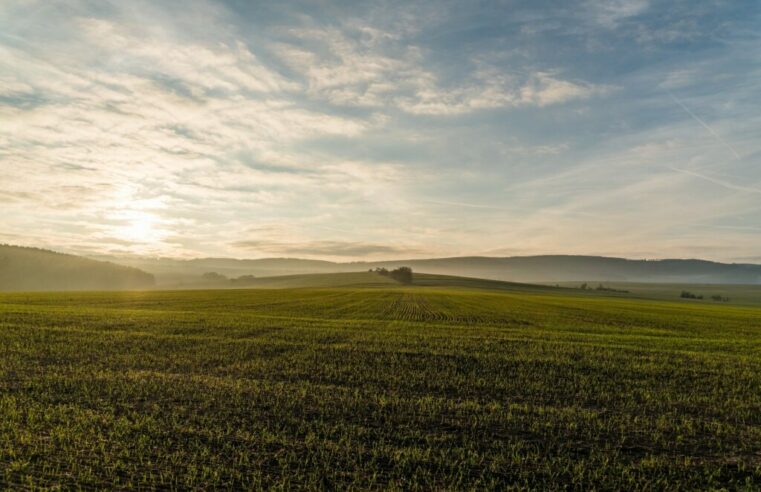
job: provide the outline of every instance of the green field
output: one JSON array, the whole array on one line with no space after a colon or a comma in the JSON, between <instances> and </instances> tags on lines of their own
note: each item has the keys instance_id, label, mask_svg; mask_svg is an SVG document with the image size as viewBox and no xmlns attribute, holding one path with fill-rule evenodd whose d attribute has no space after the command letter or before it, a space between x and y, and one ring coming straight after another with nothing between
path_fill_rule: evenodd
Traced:
<instances>
[{"instance_id":1,"label":"green field","mask_svg":"<svg viewBox=\"0 0 761 492\"><path fill-rule=\"evenodd\" d=\"M703 300L688 300L684 302L710 304L723 303L735 305L761 306L761 285L703 284L655 283L620 282L607 282L589 281L588 285L592 290L602 283L604 287L628 291L624 293L600 292L604 295L623 297L633 297L660 300L680 300L681 291L688 291L694 294L703 296ZM563 282L559 285L566 288L578 288L583 282ZM723 301L716 301L711 298L716 295L722 297Z\"/></svg>"},{"instance_id":2,"label":"green field","mask_svg":"<svg viewBox=\"0 0 761 492\"><path fill-rule=\"evenodd\" d=\"M402 287L367 273L328 289L330 278L308 288L110 293L0 294L0 486L11 487L114 488L504 489L509 487L540 489L758 489L761 485L761 309L735 305L627 299L505 284L498 288L418 277L423 286Z\"/></svg>"}]
</instances>

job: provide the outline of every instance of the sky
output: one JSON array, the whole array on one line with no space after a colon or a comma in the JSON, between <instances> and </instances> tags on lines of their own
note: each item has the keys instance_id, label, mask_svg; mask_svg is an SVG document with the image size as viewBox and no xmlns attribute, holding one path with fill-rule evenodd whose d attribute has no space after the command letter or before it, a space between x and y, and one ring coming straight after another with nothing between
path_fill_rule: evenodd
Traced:
<instances>
[{"instance_id":1,"label":"sky","mask_svg":"<svg viewBox=\"0 0 761 492\"><path fill-rule=\"evenodd\" d=\"M303 257L343 261L471 255L589 254L638 258L692 258L761 263L761 3L756 0L404 1L164 1L2 0L0 12L0 242L89 255L139 255L181 257Z\"/></svg>"}]
</instances>

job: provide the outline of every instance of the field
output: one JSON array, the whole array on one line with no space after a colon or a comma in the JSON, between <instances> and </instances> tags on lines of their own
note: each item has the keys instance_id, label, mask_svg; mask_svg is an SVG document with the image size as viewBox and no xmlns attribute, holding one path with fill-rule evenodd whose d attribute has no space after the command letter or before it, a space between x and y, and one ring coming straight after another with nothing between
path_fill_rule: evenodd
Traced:
<instances>
[{"instance_id":1,"label":"field","mask_svg":"<svg viewBox=\"0 0 761 492\"><path fill-rule=\"evenodd\" d=\"M703 296L703 300L689 300L694 303L714 304L718 302L736 305L761 306L761 285L698 284L660 283L608 282L589 281L588 285L592 290L601 284L605 287L614 289L628 291L624 294L618 294L607 292L602 292L603 295L617 295L621 297L634 297L659 300L680 300L681 291L686 291ZM568 288L578 288L583 282L564 282L559 285ZM720 301L712 300L712 296L719 296L724 300Z\"/></svg>"},{"instance_id":2,"label":"field","mask_svg":"<svg viewBox=\"0 0 761 492\"><path fill-rule=\"evenodd\" d=\"M761 308L585 295L560 289L508 287L487 290L428 280L416 287L374 283L370 274L361 274L361 286L241 290L0 294L0 483L2 487L120 488L501 489L650 489L719 488L757 490L761 485Z\"/></svg>"}]
</instances>

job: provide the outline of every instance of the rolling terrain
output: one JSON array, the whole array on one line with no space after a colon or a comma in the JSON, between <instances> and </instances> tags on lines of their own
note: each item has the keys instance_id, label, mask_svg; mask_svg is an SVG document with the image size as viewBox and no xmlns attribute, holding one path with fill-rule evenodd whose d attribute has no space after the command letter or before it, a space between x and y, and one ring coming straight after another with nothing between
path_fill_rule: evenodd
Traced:
<instances>
[{"instance_id":1,"label":"rolling terrain","mask_svg":"<svg viewBox=\"0 0 761 492\"><path fill-rule=\"evenodd\" d=\"M600 282L587 281L546 284L533 284L477 278L421 273L414 273L414 280L409 288L428 287L498 291L561 293L567 296L598 297L642 299L675 301L696 304L728 304L746 306L761 306L761 285L709 284L687 284ZM349 272L343 273L309 274L262 277L256 277L234 282L227 279L215 282L182 284L161 288L212 289L275 289L348 287L361 288L398 286L396 281L373 272ZM685 290L701 296L701 299L684 299L679 296ZM584 283L588 287L584 290L579 288ZM719 295L720 300L713 299Z\"/></svg>"},{"instance_id":2,"label":"rolling terrain","mask_svg":"<svg viewBox=\"0 0 761 492\"><path fill-rule=\"evenodd\" d=\"M622 292L602 292L598 294L623 297L659 300L681 300L686 302L710 304L722 303L738 305L761 306L761 285L713 284L654 283L618 282L604 282L604 287ZM560 282L559 286L578 290L581 282ZM700 296L704 299L681 299L680 294L686 291ZM586 282L592 290L588 291L592 293L599 284L594 281ZM717 295L721 300L714 299Z\"/></svg>"},{"instance_id":3,"label":"rolling terrain","mask_svg":"<svg viewBox=\"0 0 761 492\"><path fill-rule=\"evenodd\" d=\"M0 484L9 488L147 488L472 489L561 489L716 489L757 490L761 485L761 309L731 305L627 299L544 287L537 291L514 284L492 284L490 289L452 285L460 280L420 276L418 286L405 287L363 274L364 279L342 277L351 287L329 287L338 278L314 277L322 286L305 288L120 292L0 294Z\"/></svg>"},{"instance_id":4,"label":"rolling terrain","mask_svg":"<svg viewBox=\"0 0 761 492\"><path fill-rule=\"evenodd\" d=\"M49 291L72 290L106 290L143 289L152 287L156 284L153 275L132 267L39 249L5 245L0 244L0 291Z\"/></svg>"},{"instance_id":5,"label":"rolling terrain","mask_svg":"<svg viewBox=\"0 0 761 492\"><path fill-rule=\"evenodd\" d=\"M359 272L382 267L391 269L403 266L411 267L416 272L527 283L541 283L578 281L660 283L749 284L761 284L761 265L721 263L694 259L638 260L592 256L546 255L519 257L467 257L395 260L372 262L349 262L345 263L291 258L240 259L218 258L204 258L188 260L130 257L100 257L108 260L142 269L155 275L159 284L170 286L198 283L204 273L215 272L230 278L246 275L264 277L322 273Z\"/></svg>"},{"instance_id":6,"label":"rolling terrain","mask_svg":"<svg viewBox=\"0 0 761 492\"><path fill-rule=\"evenodd\" d=\"M232 288L255 289L312 288L350 287L359 288L400 286L399 282L387 276L380 275L376 272L346 272L340 273L306 274L263 277L255 277L233 280L225 279L203 283L179 284L163 290L169 290L173 287L181 287L201 289L205 288L210 289ZM466 288L489 290L552 291L563 290L569 292L577 292L576 285L560 287L537 284L529 284L474 278L421 273L413 273L413 283L408 287L443 287Z\"/></svg>"},{"instance_id":7,"label":"rolling terrain","mask_svg":"<svg viewBox=\"0 0 761 492\"><path fill-rule=\"evenodd\" d=\"M157 267L160 276L158 282L153 275L136 268L33 248L0 245L0 291L131 290L152 288L169 289L226 289L233 288L264 289L342 287L360 288L398 285L394 280L366 270L356 271L358 265L294 259L252 260L211 259L207 260L150 260L148 267ZM599 258L590 260L589 269L580 268L576 274L583 280L540 283L519 282L490 278L501 275L499 270L478 270L485 277L479 278L449 274L423 273L416 271L414 285L418 286L537 292L562 290L569 295L640 298L647 299L680 300L680 293L687 291L704 298L686 301L708 303L721 302L739 305L761 305L761 284L739 284L600 281L583 275L591 275ZM256 276L250 275L235 276L238 268L248 268L261 264L270 265L266 273L306 269L328 270L327 272ZM180 265L201 265L199 271L216 268L211 279L202 274L187 274L167 273L156 265ZM471 259L412 260L414 265L433 270L445 265L463 267L458 262ZM481 258L483 265L490 265L498 259ZM586 283L590 290L580 292L579 286ZM545 257L524 258L531 263ZM714 264L713 268L722 268L730 265ZM343 268L352 268L352 271L334 272ZM667 262L649 262L661 266ZM385 264L390 268L404 265L399 265ZM600 285L605 286L604 290L595 290Z\"/></svg>"},{"instance_id":8,"label":"rolling terrain","mask_svg":"<svg viewBox=\"0 0 761 492\"><path fill-rule=\"evenodd\" d=\"M482 257L467 257L370 262L339 263L327 261L281 258L245 260L225 258L203 258L188 260L156 258L99 256L97 260L40 249L0 245L0 290L94 290L143 289L155 285L161 288L216 288L272 285L276 287L289 285L286 277L315 274L358 274L379 268L393 269L406 266L419 273L519 283L548 284L582 282L627 283L727 285L761 285L761 265L716 263L702 260L634 260L587 256L543 256L498 258ZM273 278L267 281L259 281L260 278Z\"/></svg>"}]
</instances>

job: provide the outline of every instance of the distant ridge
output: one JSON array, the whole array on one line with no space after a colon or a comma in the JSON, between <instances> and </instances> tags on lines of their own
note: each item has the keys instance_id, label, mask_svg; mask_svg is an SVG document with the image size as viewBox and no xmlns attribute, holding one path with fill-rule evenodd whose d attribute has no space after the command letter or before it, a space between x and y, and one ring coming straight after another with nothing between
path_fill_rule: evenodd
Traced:
<instances>
[{"instance_id":1,"label":"distant ridge","mask_svg":"<svg viewBox=\"0 0 761 492\"><path fill-rule=\"evenodd\" d=\"M149 288L155 285L155 279L153 275L135 268L42 249L0 244L0 291L52 291L75 290L112 290Z\"/></svg>"},{"instance_id":2,"label":"distant ridge","mask_svg":"<svg viewBox=\"0 0 761 492\"><path fill-rule=\"evenodd\" d=\"M207 272L216 272L231 278L243 275L268 276L363 271L380 267L391 268L410 265L416 272L471 277L505 281L538 283L580 281L601 281L673 283L761 284L761 265L725 263L694 259L637 260L611 257L571 255L539 255L541 256L485 257L480 256L364 262L336 262L290 258L243 259L207 258L184 260L157 258L128 258L108 257L112 261L133 266L155 274L160 283L190 282Z\"/></svg>"},{"instance_id":3,"label":"distant ridge","mask_svg":"<svg viewBox=\"0 0 761 492\"><path fill-rule=\"evenodd\" d=\"M412 260L407 262L383 262L388 265L407 264L419 270L434 273L463 275L491 279L524 282L599 281L617 281L671 283L705 283L756 284L761 283L761 265L725 263L696 259L637 260L613 257L570 255L541 255L497 258L489 257L462 257L435 259Z\"/></svg>"}]
</instances>

